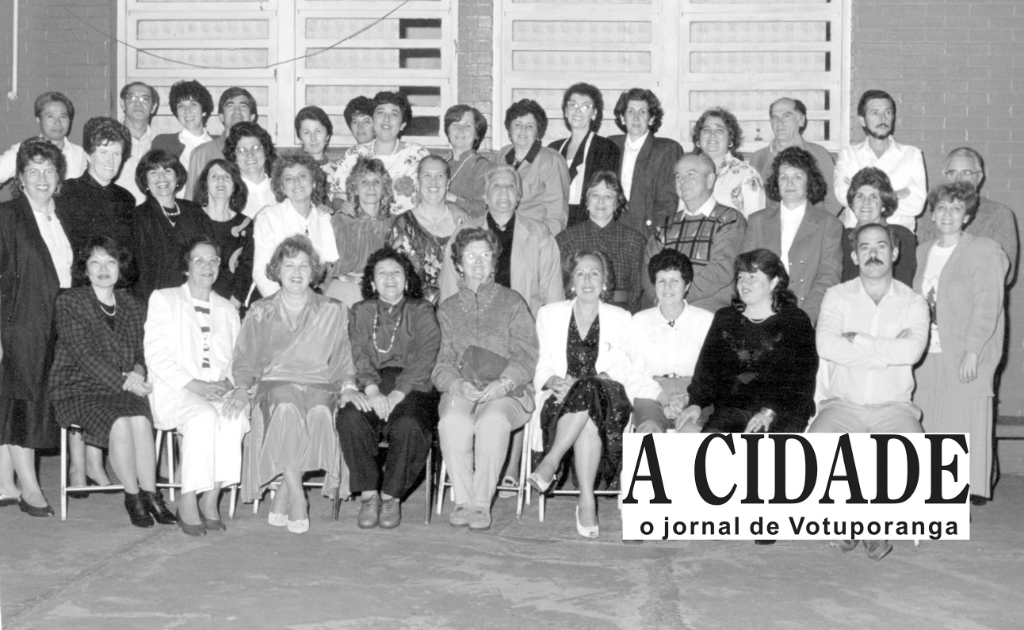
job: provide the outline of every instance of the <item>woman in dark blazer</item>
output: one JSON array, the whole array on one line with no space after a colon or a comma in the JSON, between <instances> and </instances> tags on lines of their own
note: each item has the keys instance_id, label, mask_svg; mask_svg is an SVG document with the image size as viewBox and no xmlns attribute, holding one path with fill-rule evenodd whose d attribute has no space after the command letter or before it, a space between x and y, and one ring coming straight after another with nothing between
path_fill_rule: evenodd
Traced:
<instances>
[{"instance_id":1,"label":"woman in dark blazer","mask_svg":"<svg viewBox=\"0 0 1024 630\"><path fill-rule=\"evenodd\" d=\"M0 506L19 504L22 511L33 516L45 517L54 514L39 486L35 470L35 449L56 448L58 441L57 427L51 419L44 391L56 341L53 326L54 305L59 292L71 286L72 247L58 217L63 202L53 196L60 184L66 169L65 160L59 149L44 139L32 139L21 144L16 159L17 197L0 205L0 331L3 353L0 363ZM15 484L15 471L19 482Z\"/></svg>"},{"instance_id":2,"label":"woman in dark blazer","mask_svg":"<svg viewBox=\"0 0 1024 630\"><path fill-rule=\"evenodd\" d=\"M56 303L57 340L53 364L49 377L49 396L57 422L61 427L80 426L87 442L97 446L109 446L111 464L124 487L126 508L133 524L138 527L152 527L155 521L165 524L177 523L156 487L155 454L152 419L148 399L153 387L146 381L143 341L146 308L126 291L115 288L121 280L121 270L131 266L131 252L108 237L99 237L85 245L76 258L74 270L77 281L85 284L61 294Z\"/></svg>"},{"instance_id":3,"label":"woman in dark blazer","mask_svg":"<svg viewBox=\"0 0 1024 630\"><path fill-rule=\"evenodd\" d=\"M603 96L599 89L587 83L577 83L568 88L563 95L562 108L566 125L571 134L568 138L554 141L547 146L555 150L566 160L570 178L568 228L589 218L583 198L595 173L602 171L619 172L620 150L611 140L596 135L602 125L603 109Z\"/></svg>"},{"instance_id":4,"label":"woman in dark blazer","mask_svg":"<svg viewBox=\"0 0 1024 630\"><path fill-rule=\"evenodd\" d=\"M135 294L146 302L155 290L181 286L180 251L189 240L200 235L212 235L214 231L211 219L197 203L174 197L186 184L187 174L179 160L166 151L153 149L141 158L135 173L137 185L147 196L147 201L135 208L135 250L138 269L138 281L135 286Z\"/></svg>"},{"instance_id":5,"label":"woman in dark blazer","mask_svg":"<svg viewBox=\"0 0 1024 630\"><path fill-rule=\"evenodd\" d=\"M623 223L647 237L652 236L656 227L677 212L679 201L675 187L675 165L685 152L677 142L668 138L659 138L654 135L661 126L664 115L659 99L652 91L641 88L633 88L622 93L614 109L616 125L626 134L612 136L608 139L620 150L620 163L617 172L629 199L629 210L622 218Z\"/></svg>"}]
</instances>

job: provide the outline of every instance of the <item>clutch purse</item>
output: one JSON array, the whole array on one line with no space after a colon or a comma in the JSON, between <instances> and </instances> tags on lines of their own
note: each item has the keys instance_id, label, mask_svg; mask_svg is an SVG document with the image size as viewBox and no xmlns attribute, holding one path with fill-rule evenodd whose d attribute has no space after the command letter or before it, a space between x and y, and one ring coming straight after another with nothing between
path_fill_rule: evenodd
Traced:
<instances>
[{"instance_id":1,"label":"clutch purse","mask_svg":"<svg viewBox=\"0 0 1024 630\"><path fill-rule=\"evenodd\" d=\"M509 360L498 354L478 346L471 345L464 351L460 372L460 376L478 388L482 388L492 381L497 380L508 366Z\"/></svg>"}]
</instances>

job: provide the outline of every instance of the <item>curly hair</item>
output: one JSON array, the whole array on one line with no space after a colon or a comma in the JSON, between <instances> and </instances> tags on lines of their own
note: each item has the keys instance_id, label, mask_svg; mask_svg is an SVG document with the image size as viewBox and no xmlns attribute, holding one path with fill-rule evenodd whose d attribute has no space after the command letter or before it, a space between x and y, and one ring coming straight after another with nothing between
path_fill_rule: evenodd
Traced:
<instances>
[{"instance_id":1,"label":"curly hair","mask_svg":"<svg viewBox=\"0 0 1024 630\"><path fill-rule=\"evenodd\" d=\"M577 267L582 259L588 257L597 259L601 265L604 282L600 296L601 300L605 302L610 300L615 288L616 281L613 263L605 253L598 249L588 249L584 248L578 250L565 259L562 266L563 286L566 296L572 298L576 297L573 281L573 276Z\"/></svg>"},{"instance_id":2,"label":"curly hair","mask_svg":"<svg viewBox=\"0 0 1024 630\"><path fill-rule=\"evenodd\" d=\"M400 110L402 117L400 128L397 134L399 138L403 135L405 126L412 121L413 113L412 108L406 96L399 92L381 91L374 95L373 102L373 114L381 106L387 104L394 105Z\"/></svg>"},{"instance_id":3,"label":"curly hair","mask_svg":"<svg viewBox=\"0 0 1024 630\"><path fill-rule=\"evenodd\" d=\"M52 102L58 102L64 104L71 124L74 120L75 110L72 100L62 93L54 91L49 91L41 94L35 99L33 109L34 113L34 117L38 118L41 116L43 108L48 104Z\"/></svg>"},{"instance_id":4,"label":"curly hair","mask_svg":"<svg viewBox=\"0 0 1024 630\"><path fill-rule=\"evenodd\" d=\"M828 185L817 164L817 160L807 151L799 147L789 147L778 153L772 163L771 173L765 182L765 195L774 202L781 202L781 195L778 182L779 175L782 167L787 166L803 171L807 177L807 183L806 198L812 204L821 203L829 192Z\"/></svg>"},{"instance_id":5,"label":"curly hair","mask_svg":"<svg viewBox=\"0 0 1024 630\"><path fill-rule=\"evenodd\" d=\"M286 196L283 190L281 179L285 170L291 167L300 166L305 167L310 174L312 181L311 201L315 207L327 203L329 188L326 174L313 157L301 150L284 151L275 161L271 175L271 187L278 202L284 201Z\"/></svg>"},{"instance_id":6,"label":"curly hair","mask_svg":"<svg viewBox=\"0 0 1024 630\"><path fill-rule=\"evenodd\" d=\"M466 247L473 242L482 241L487 243L490 247L495 261L501 256L501 245L496 235L490 229L483 227L473 227L463 229L456 233L452 241L451 258L457 271L462 275L461 260Z\"/></svg>"},{"instance_id":7,"label":"curly hair","mask_svg":"<svg viewBox=\"0 0 1024 630\"><path fill-rule=\"evenodd\" d=\"M530 115L535 119L537 126L537 141L542 140L547 130L548 122L546 114L542 106L534 100L530 99L523 99L514 103L507 109L504 120L504 125L507 132L511 135L511 126L514 121L525 116Z\"/></svg>"},{"instance_id":8,"label":"curly hair","mask_svg":"<svg viewBox=\"0 0 1024 630\"><path fill-rule=\"evenodd\" d=\"M266 275L271 281L281 284L280 267L285 259L295 257L301 253L306 254L310 262L312 269L310 285L315 287L321 282L326 271L326 266L310 240L306 235L297 234L286 238L277 245L266 266Z\"/></svg>"},{"instance_id":9,"label":"curly hair","mask_svg":"<svg viewBox=\"0 0 1024 630\"><path fill-rule=\"evenodd\" d=\"M975 218L979 204L979 196L973 185L969 182L956 182L941 185L934 188L929 192L926 205L933 213L938 204L944 202L960 202L964 204L966 216L968 217L968 223Z\"/></svg>"},{"instance_id":10,"label":"curly hair","mask_svg":"<svg viewBox=\"0 0 1024 630\"><path fill-rule=\"evenodd\" d=\"M200 105L202 114L202 125L205 127L214 110L213 100L209 90L196 80L182 80L173 84L170 90L169 103L171 114L177 118L177 108L182 101L194 101Z\"/></svg>"},{"instance_id":11,"label":"curly hair","mask_svg":"<svg viewBox=\"0 0 1024 630\"><path fill-rule=\"evenodd\" d=\"M330 119L324 110L316 106L306 106L299 110L295 117L294 122L295 130L297 137L300 133L301 125L302 121L310 120L314 121L322 125L326 130L329 137L333 135L333 125Z\"/></svg>"},{"instance_id":12,"label":"curly hair","mask_svg":"<svg viewBox=\"0 0 1024 630\"><path fill-rule=\"evenodd\" d=\"M199 176L193 195L193 200L204 208L209 204L209 197L208 180L210 173L214 167L218 167L225 171L230 177L233 185L233 190L228 202L229 209L236 213L240 212L245 208L248 198L248 189L242 179L240 171L237 165L222 158L216 158L208 163Z\"/></svg>"},{"instance_id":13,"label":"curly hair","mask_svg":"<svg viewBox=\"0 0 1024 630\"><path fill-rule=\"evenodd\" d=\"M354 208L359 209L358 182L367 174L375 174L381 179L383 184L382 196L377 216L387 216L395 201L392 178L381 160L364 156L359 156L351 170L346 181L346 192L347 198Z\"/></svg>"},{"instance_id":14,"label":"curly hair","mask_svg":"<svg viewBox=\"0 0 1024 630\"><path fill-rule=\"evenodd\" d=\"M692 130L691 137L694 147L695 152L703 152L700 146L700 133L708 117L716 117L722 120L729 132L729 153L738 159L742 159L739 149L743 141L743 132L736 117L731 112L724 108L719 107L707 110L698 118Z\"/></svg>"},{"instance_id":15,"label":"curly hair","mask_svg":"<svg viewBox=\"0 0 1024 630\"><path fill-rule=\"evenodd\" d=\"M193 249L201 245L208 245L214 248L217 257L222 257L222 249L214 240L211 236L204 234L197 234L186 240L179 251L179 268L183 273L187 275L191 262Z\"/></svg>"},{"instance_id":16,"label":"curly hair","mask_svg":"<svg viewBox=\"0 0 1024 630\"><path fill-rule=\"evenodd\" d=\"M372 118L375 109L373 100L364 96L357 96L349 101L344 110L343 117L347 126L351 128L353 118L357 115L364 115Z\"/></svg>"},{"instance_id":17,"label":"curly hair","mask_svg":"<svg viewBox=\"0 0 1024 630\"><path fill-rule=\"evenodd\" d=\"M153 197L149 188L147 175L151 171L162 169L174 170L176 179L175 193L179 192L187 182L187 173L178 158L168 151L161 149L152 149L141 158L136 168L135 175L135 181L140 191L146 193L148 197Z\"/></svg>"},{"instance_id":18,"label":"curly hair","mask_svg":"<svg viewBox=\"0 0 1024 630\"><path fill-rule=\"evenodd\" d=\"M33 136L20 144L16 157L16 172L22 176L29 165L39 159L50 162L56 168L58 175L57 187L64 181L66 173L66 160L60 150L47 140ZM20 186L15 186L11 194L17 196L20 192Z\"/></svg>"},{"instance_id":19,"label":"curly hair","mask_svg":"<svg viewBox=\"0 0 1024 630\"><path fill-rule=\"evenodd\" d=\"M472 113L474 122L475 132L475 137L473 145L473 151L478 150L486 135L488 128L488 124L486 119L482 113L474 107L464 104L458 104L451 107L445 112L443 120L444 131L447 138L451 125L461 120L466 113Z\"/></svg>"},{"instance_id":20,"label":"curly hair","mask_svg":"<svg viewBox=\"0 0 1024 630\"><path fill-rule=\"evenodd\" d=\"M616 124L622 132L627 133L627 128L624 121L624 117L630 101L642 101L647 103L649 117L649 131L653 134L659 130L662 124L665 113L657 96L651 90L637 87L621 93L613 111Z\"/></svg>"},{"instance_id":21,"label":"curly hair","mask_svg":"<svg viewBox=\"0 0 1024 630\"><path fill-rule=\"evenodd\" d=\"M122 148L122 161L127 159L131 156L132 140L130 133L124 124L112 118L100 116L89 119L83 127L83 149L87 155L92 155L96 148L107 144L120 143Z\"/></svg>"},{"instance_id":22,"label":"curly hair","mask_svg":"<svg viewBox=\"0 0 1024 630\"><path fill-rule=\"evenodd\" d=\"M242 138L251 137L258 139L262 146L265 158L265 163L264 167L267 175L271 175L273 171L273 166L277 156L272 139L268 132L256 123L247 121L234 124L229 131L223 150L224 157L228 160L236 163L236 152L238 143Z\"/></svg>"},{"instance_id":23,"label":"curly hair","mask_svg":"<svg viewBox=\"0 0 1024 630\"><path fill-rule=\"evenodd\" d=\"M593 133L597 133L600 129L603 118L603 96L600 90L595 86L584 82L580 82L571 86L564 92L561 107L564 117L564 121L567 128L571 129L568 120L568 116L565 114L567 105L573 95L585 96L589 98L593 101L593 110L596 114L594 118L590 123L590 129Z\"/></svg>"},{"instance_id":24,"label":"curly hair","mask_svg":"<svg viewBox=\"0 0 1024 630\"><path fill-rule=\"evenodd\" d=\"M796 306L798 301L795 295L788 288L790 278L780 258L768 249L760 248L738 255L735 261L734 294L732 306L741 313L745 310L746 306L739 296L738 288L738 281L741 273L752 273L760 271L766 275L769 281L777 278L778 282L772 292L771 309L776 313L786 306Z\"/></svg>"},{"instance_id":25,"label":"curly hair","mask_svg":"<svg viewBox=\"0 0 1024 630\"><path fill-rule=\"evenodd\" d=\"M886 173L875 167L864 167L853 176L846 198L848 208L852 209L855 196L863 186L869 186L878 190L882 205L881 218L889 218L898 208L899 200Z\"/></svg>"},{"instance_id":26,"label":"curly hair","mask_svg":"<svg viewBox=\"0 0 1024 630\"><path fill-rule=\"evenodd\" d=\"M626 197L621 183L617 175L611 171L597 171L592 177L586 190L581 198L585 207L587 205L590 191L602 184L616 193L616 203L613 215L613 220L618 220L628 209L628 201Z\"/></svg>"},{"instance_id":27,"label":"curly hair","mask_svg":"<svg viewBox=\"0 0 1024 630\"><path fill-rule=\"evenodd\" d=\"M134 283L134 260L131 249L118 243L109 236L94 236L76 254L72 269L73 286L85 286L89 284L87 269L89 259L98 249L118 261L119 276L115 288L124 288Z\"/></svg>"},{"instance_id":28,"label":"curly hair","mask_svg":"<svg viewBox=\"0 0 1024 630\"><path fill-rule=\"evenodd\" d=\"M422 281L413 264L406 254L395 249L388 244L371 254L364 268L360 285L362 298L366 300L378 298L378 293L373 284L376 265L384 260L391 260L398 264L402 267L405 277L405 283L404 296L413 299L423 299Z\"/></svg>"},{"instance_id":29,"label":"curly hair","mask_svg":"<svg viewBox=\"0 0 1024 630\"><path fill-rule=\"evenodd\" d=\"M652 256L648 264L648 275L651 283L655 285L658 272L666 271L679 271L682 279L687 286L692 283L694 276L693 266L689 258L684 254L674 249L667 248Z\"/></svg>"}]
</instances>

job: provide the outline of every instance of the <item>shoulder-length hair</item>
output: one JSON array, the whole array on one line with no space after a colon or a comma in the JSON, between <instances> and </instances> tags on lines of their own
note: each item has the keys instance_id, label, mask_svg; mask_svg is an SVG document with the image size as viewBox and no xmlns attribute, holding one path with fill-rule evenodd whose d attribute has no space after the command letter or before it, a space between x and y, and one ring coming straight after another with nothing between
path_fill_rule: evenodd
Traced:
<instances>
[{"instance_id":1,"label":"shoulder-length hair","mask_svg":"<svg viewBox=\"0 0 1024 630\"><path fill-rule=\"evenodd\" d=\"M326 203L328 199L328 185L326 174L311 155L301 150L293 150L282 153L275 161L271 175L271 187L278 202L283 202L286 196L281 185L281 181L284 171L290 167L301 166L307 169L312 179L312 187L311 200L315 207Z\"/></svg>"},{"instance_id":2,"label":"shoulder-length hair","mask_svg":"<svg viewBox=\"0 0 1024 630\"><path fill-rule=\"evenodd\" d=\"M807 188L806 192L807 200L812 204L818 204L824 200L829 191L826 181L817 164L817 160L807 151L799 147L789 147L778 153L772 163L771 174L765 182L765 192L767 197L773 201L780 202L781 196L778 181L780 171L783 166L788 166L803 171L807 177Z\"/></svg>"},{"instance_id":3,"label":"shoulder-length hair","mask_svg":"<svg viewBox=\"0 0 1024 630\"><path fill-rule=\"evenodd\" d=\"M447 138L449 129L452 124L461 120L466 113L471 113L474 121L475 135L473 146L474 151L478 150L486 135L488 128L487 120L481 112L472 106L465 104L456 104L449 108L445 113L443 121L444 126L443 130Z\"/></svg>"},{"instance_id":4,"label":"shoulder-length hair","mask_svg":"<svg viewBox=\"0 0 1024 630\"><path fill-rule=\"evenodd\" d=\"M241 212L247 205L248 189L243 180L238 165L222 158L216 158L208 163L201 173L196 184L193 200L201 206L206 207L209 202L208 178L213 167L220 167L232 178L233 190L228 202L229 209L236 213Z\"/></svg>"},{"instance_id":5,"label":"shoulder-length hair","mask_svg":"<svg viewBox=\"0 0 1024 630\"><path fill-rule=\"evenodd\" d=\"M467 246L474 242L483 241L489 245L493 254L493 260L497 261L500 256L502 251L500 242L495 234L489 229L485 227L474 227L461 230L456 234L452 242L451 258L457 271L461 274L463 273L461 263L462 256Z\"/></svg>"},{"instance_id":6,"label":"shoulder-length hair","mask_svg":"<svg viewBox=\"0 0 1024 630\"><path fill-rule=\"evenodd\" d=\"M269 177L272 173L273 165L276 160L277 156L273 141L268 132L255 122L244 121L233 124L224 145L223 152L225 159L237 163L236 151L238 143L242 138L251 137L258 139L261 143L265 158L265 172Z\"/></svg>"},{"instance_id":7,"label":"shoulder-length hair","mask_svg":"<svg viewBox=\"0 0 1024 630\"><path fill-rule=\"evenodd\" d=\"M406 281L404 295L408 298L420 300L423 296L422 282L411 261L406 254L395 249L388 244L371 254L363 271L360 288L363 299L368 300L378 298L378 293L373 284L375 268L378 263L387 260L392 260L401 266L404 272Z\"/></svg>"},{"instance_id":8,"label":"shoulder-length hair","mask_svg":"<svg viewBox=\"0 0 1024 630\"><path fill-rule=\"evenodd\" d=\"M122 161L129 158L131 154L132 144L130 132L124 124L112 118L100 116L89 119L83 127L83 149L87 155L92 155L98 147L111 143L120 143L122 151Z\"/></svg>"},{"instance_id":9,"label":"shoulder-length hair","mask_svg":"<svg viewBox=\"0 0 1024 630\"><path fill-rule=\"evenodd\" d=\"M728 149L731 155L738 159L742 159L739 149L743 141L743 131L735 115L727 109L721 107L717 107L705 111L697 120L694 125L691 136L695 152L702 152L700 145L700 134L705 122L708 117L716 117L722 120L729 132L729 145Z\"/></svg>"},{"instance_id":10,"label":"shoulder-length hair","mask_svg":"<svg viewBox=\"0 0 1024 630\"><path fill-rule=\"evenodd\" d=\"M135 181L138 188L152 198L153 196L149 188L147 176L150 171L161 169L173 170L176 176L175 194L187 184L187 173L178 158L168 151L161 149L152 149L141 158L136 168L135 175Z\"/></svg>"},{"instance_id":11,"label":"shoulder-length hair","mask_svg":"<svg viewBox=\"0 0 1024 630\"><path fill-rule=\"evenodd\" d=\"M938 203L947 202L960 202L964 204L968 223L975 218L979 204L979 196L974 186L969 182L956 182L941 185L932 189L927 198L927 207L933 212Z\"/></svg>"},{"instance_id":12,"label":"shoulder-length hair","mask_svg":"<svg viewBox=\"0 0 1024 630\"><path fill-rule=\"evenodd\" d=\"M37 137L33 137L22 142L16 155L16 171L19 176L23 176L25 169L38 158L51 163L56 168L58 175L58 190L66 175L66 160L60 150L47 140ZM21 185L13 187L12 195L16 197L21 194Z\"/></svg>"},{"instance_id":13,"label":"shoulder-length hair","mask_svg":"<svg viewBox=\"0 0 1024 630\"><path fill-rule=\"evenodd\" d=\"M351 170L346 181L346 194L348 200L358 212L359 206L358 184L361 178L368 174L377 175L383 182L382 196L378 212L378 216L389 214L391 208L395 202L395 198L392 179L381 159L359 156Z\"/></svg>"},{"instance_id":14,"label":"shoulder-length hair","mask_svg":"<svg viewBox=\"0 0 1024 630\"><path fill-rule=\"evenodd\" d=\"M583 248L578 250L567 258L562 264L563 284L565 294L571 298L577 297L573 285L573 275L580 261L585 258L589 257L597 259L601 265L604 282L600 296L601 301L606 302L610 300L615 288L616 281L613 264L607 254L600 250Z\"/></svg>"},{"instance_id":15,"label":"shoulder-length hair","mask_svg":"<svg viewBox=\"0 0 1024 630\"><path fill-rule=\"evenodd\" d=\"M88 286L89 282L87 270L87 264L94 251L101 250L118 262L119 276L115 288L123 288L132 285L135 277L134 268L134 259L130 249L118 243L113 239L107 236L97 236L92 238L77 252L72 268L72 274L73 286Z\"/></svg>"},{"instance_id":16,"label":"shoulder-length hair","mask_svg":"<svg viewBox=\"0 0 1024 630\"><path fill-rule=\"evenodd\" d=\"M663 121L664 113L660 100L651 90L637 87L622 92L613 110L616 124L623 133L627 133L624 117L630 101L643 101L647 103L649 117L649 132L653 134L659 130Z\"/></svg>"},{"instance_id":17,"label":"shoulder-length hair","mask_svg":"<svg viewBox=\"0 0 1024 630\"><path fill-rule=\"evenodd\" d=\"M613 220L618 220L623 213L627 211L628 207L628 201L626 197L621 183L617 175L611 171L598 171L593 176L587 188L582 197L582 200L585 206L587 205L590 191L597 186L603 183L610 189L616 193L616 203L613 215Z\"/></svg>"},{"instance_id":18,"label":"shoulder-length hair","mask_svg":"<svg viewBox=\"0 0 1024 630\"><path fill-rule=\"evenodd\" d=\"M854 200L860 188L864 186L869 186L878 190L882 205L881 218L889 218L898 208L899 200L886 173L875 167L864 167L854 175L847 193L847 207L852 210Z\"/></svg>"},{"instance_id":19,"label":"shoulder-length hair","mask_svg":"<svg viewBox=\"0 0 1024 630\"><path fill-rule=\"evenodd\" d=\"M561 107L565 124L567 128L571 129L565 112L572 95L577 94L588 97L593 101L594 106L593 111L597 114L590 123L590 128L591 132L596 133L600 130L603 118L603 96L600 90L596 86L584 82L580 82L571 86L564 92Z\"/></svg>"},{"instance_id":20,"label":"shoulder-length hair","mask_svg":"<svg viewBox=\"0 0 1024 630\"><path fill-rule=\"evenodd\" d=\"M285 259L294 257L301 253L305 253L310 260L312 271L310 285L315 286L320 284L327 269L309 237L304 235L297 234L286 238L278 244L266 266L266 276L272 281L280 284L280 267Z\"/></svg>"},{"instance_id":21,"label":"shoulder-length hair","mask_svg":"<svg viewBox=\"0 0 1024 630\"><path fill-rule=\"evenodd\" d=\"M507 110L504 119L504 125L507 132L511 135L511 125L515 120L528 115L532 115L537 123L537 141L542 140L546 132L548 124L546 113L541 105L534 100L530 99L522 99L512 104Z\"/></svg>"},{"instance_id":22,"label":"shoulder-length hair","mask_svg":"<svg viewBox=\"0 0 1024 630\"><path fill-rule=\"evenodd\" d=\"M745 310L746 306L740 298L736 287L740 273L753 273L759 270L766 275L770 281L777 278L778 282L772 292L771 309L777 313L784 307L797 305L798 301L795 295L789 289L789 276L780 258L768 249L760 248L739 255L735 261L734 290L734 296L732 300L732 306L741 313Z\"/></svg>"}]
</instances>

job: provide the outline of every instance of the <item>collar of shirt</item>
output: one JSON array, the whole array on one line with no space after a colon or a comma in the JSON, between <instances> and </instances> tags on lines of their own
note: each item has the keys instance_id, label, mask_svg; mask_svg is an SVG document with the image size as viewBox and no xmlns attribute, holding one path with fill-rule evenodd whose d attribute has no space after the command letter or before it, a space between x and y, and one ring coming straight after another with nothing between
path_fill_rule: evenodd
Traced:
<instances>
[{"instance_id":1,"label":"collar of shirt","mask_svg":"<svg viewBox=\"0 0 1024 630\"><path fill-rule=\"evenodd\" d=\"M405 300L404 293L396 304L390 304L386 302L378 296L377 299L377 311L381 322L390 324L397 319L398 315L402 310Z\"/></svg>"},{"instance_id":2,"label":"collar of shirt","mask_svg":"<svg viewBox=\"0 0 1024 630\"><path fill-rule=\"evenodd\" d=\"M102 184L96 180L88 170L87 170L80 179L87 184L92 188L103 191L108 190L113 183L113 181L105 185Z\"/></svg>"},{"instance_id":3,"label":"collar of shirt","mask_svg":"<svg viewBox=\"0 0 1024 630\"><path fill-rule=\"evenodd\" d=\"M204 128L202 134L198 136L194 135L190 132L184 129L179 132L178 138L181 143L187 147L191 147L193 148L205 143L213 140L213 139Z\"/></svg>"},{"instance_id":4,"label":"collar of shirt","mask_svg":"<svg viewBox=\"0 0 1024 630\"><path fill-rule=\"evenodd\" d=\"M143 133L141 137L137 138L133 135L131 135L133 147L144 141L148 140L151 142L156 135L151 125L147 125L145 132ZM127 124L122 121L122 125L124 123L127 128ZM133 152L133 157L135 157Z\"/></svg>"},{"instance_id":5,"label":"collar of shirt","mask_svg":"<svg viewBox=\"0 0 1024 630\"><path fill-rule=\"evenodd\" d=\"M539 153L542 146L541 141L537 140L533 144L525 157L522 161L523 162L532 164ZM517 161L514 148L504 157L508 165L515 166Z\"/></svg>"},{"instance_id":6,"label":"collar of shirt","mask_svg":"<svg viewBox=\"0 0 1024 630\"><path fill-rule=\"evenodd\" d=\"M488 225L495 233L503 234L507 233L514 229L516 216L515 212L504 226L499 226L489 211L486 216Z\"/></svg>"},{"instance_id":7,"label":"collar of shirt","mask_svg":"<svg viewBox=\"0 0 1024 630\"><path fill-rule=\"evenodd\" d=\"M706 217L710 217L713 210L717 202L712 194L695 212L691 213L684 203L683 215L680 219L686 216L694 217L700 215Z\"/></svg>"},{"instance_id":8,"label":"collar of shirt","mask_svg":"<svg viewBox=\"0 0 1024 630\"><path fill-rule=\"evenodd\" d=\"M783 223L799 223L805 215L807 205L806 201L796 208L792 209L787 208L784 203L780 203L780 216Z\"/></svg>"},{"instance_id":9,"label":"collar of shirt","mask_svg":"<svg viewBox=\"0 0 1024 630\"><path fill-rule=\"evenodd\" d=\"M797 147L806 150L808 145L802 135L798 135L797 139L790 147ZM782 150L778 146L777 141L773 139L773 140L769 145L769 151L772 156L777 155L778 152Z\"/></svg>"},{"instance_id":10,"label":"collar of shirt","mask_svg":"<svg viewBox=\"0 0 1024 630\"><path fill-rule=\"evenodd\" d=\"M632 140L628 134L625 137L625 145L624 143L625 150L637 152L641 149L647 138L650 133L649 131L635 141Z\"/></svg>"},{"instance_id":11,"label":"collar of shirt","mask_svg":"<svg viewBox=\"0 0 1024 630\"><path fill-rule=\"evenodd\" d=\"M879 306L888 299L896 295L895 279L890 275L890 282L885 294L882 299L876 304ZM873 300L867 292L863 284L863 280L859 275L855 284L857 293L864 296L865 298L874 302Z\"/></svg>"},{"instance_id":12,"label":"collar of shirt","mask_svg":"<svg viewBox=\"0 0 1024 630\"><path fill-rule=\"evenodd\" d=\"M869 139L866 138L857 148L857 152L866 156L870 156L870 159L875 160L879 160L891 152L900 153L903 151L903 147L895 139L893 135L890 135L886 140L886 147L881 156L877 156L870 146Z\"/></svg>"}]
</instances>

